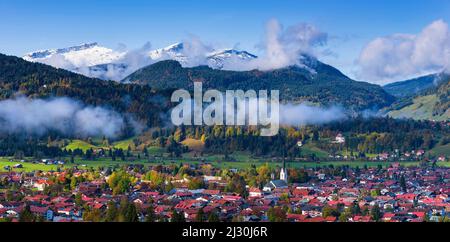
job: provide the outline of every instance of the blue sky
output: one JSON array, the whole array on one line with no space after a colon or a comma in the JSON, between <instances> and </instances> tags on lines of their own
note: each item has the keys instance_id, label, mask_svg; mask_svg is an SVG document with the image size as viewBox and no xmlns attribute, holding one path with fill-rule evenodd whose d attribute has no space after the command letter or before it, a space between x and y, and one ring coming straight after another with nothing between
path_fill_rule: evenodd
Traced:
<instances>
[{"instance_id":1,"label":"blue sky","mask_svg":"<svg viewBox=\"0 0 450 242\"><path fill-rule=\"evenodd\" d=\"M237 45L242 49L259 52L255 46L263 40L265 23L270 19L275 18L284 26L305 22L315 25L321 30L329 34L328 46L336 55L323 58L328 62L346 71L351 73L352 65L365 45L375 38L396 33L417 33L438 18L450 23L450 0L379 0L375 1L359 0L339 0L271 1L257 0L237 1L231 0L223 1L203 0L177 1L171 0L157 1L129 0L125 1L107 0L82 0L72 1L50 0L0 0L1 17L0 26L0 52L20 56L33 50L63 47L94 41L109 47L116 47L121 42L129 48L136 48L149 41L155 49L182 40L190 35L196 35L204 41L230 47Z\"/></svg>"}]
</instances>

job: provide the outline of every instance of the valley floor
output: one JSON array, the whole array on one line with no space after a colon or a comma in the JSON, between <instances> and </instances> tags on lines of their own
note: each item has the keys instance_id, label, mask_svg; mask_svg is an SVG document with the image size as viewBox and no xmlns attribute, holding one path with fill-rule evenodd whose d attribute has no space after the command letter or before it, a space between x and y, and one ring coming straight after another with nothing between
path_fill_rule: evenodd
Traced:
<instances>
[{"instance_id":1,"label":"valley floor","mask_svg":"<svg viewBox=\"0 0 450 242\"><path fill-rule=\"evenodd\" d=\"M250 168L253 164L257 167L267 164L271 167L280 167L280 162L268 162L255 160L247 161L218 161L217 156L212 156L202 161L194 161L190 159L182 159L184 158L173 159L149 160L122 161L120 160L113 161L109 158L101 158L94 160L84 160L79 158L75 159L74 164L67 162L63 165L53 164L34 163L27 161L22 162L11 157L0 157L0 170L5 171L5 167L9 166L15 171L20 171L32 172L37 170L46 171L56 171L58 167L62 169L76 166L80 168L117 167L124 165L140 164L146 166L178 164L198 164L207 163L212 165L217 168L240 169ZM401 161L397 162L385 161L333 161L311 162L287 162L287 168L309 168L329 166L331 165L336 167L339 166L360 167L361 168L365 166L370 167L378 167L376 166L388 167L394 163L397 163L405 167L412 166L417 166L421 163L418 161ZM443 167L450 167L450 161L445 162L437 162L437 165ZM22 168L12 168L18 164L22 165ZM63 159L68 161L68 158Z\"/></svg>"}]
</instances>

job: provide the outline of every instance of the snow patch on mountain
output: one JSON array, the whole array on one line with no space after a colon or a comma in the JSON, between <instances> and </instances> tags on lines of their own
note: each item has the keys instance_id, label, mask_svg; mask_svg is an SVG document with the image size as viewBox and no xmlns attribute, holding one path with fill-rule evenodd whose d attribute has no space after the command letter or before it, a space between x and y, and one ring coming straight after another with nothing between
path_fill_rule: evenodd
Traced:
<instances>
[{"instance_id":1,"label":"snow patch on mountain","mask_svg":"<svg viewBox=\"0 0 450 242\"><path fill-rule=\"evenodd\" d=\"M39 51L27 54L22 59L33 62L37 62L51 65L58 68L73 70L75 69L104 64L112 63L123 57L125 53L116 51L105 47L100 46L96 43L87 43L82 45L59 49L55 49Z\"/></svg>"},{"instance_id":2,"label":"snow patch on mountain","mask_svg":"<svg viewBox=\"0 0 450 242\"><path fill-rule=\"evenodd\" d=\"M121 81L127 76L139 69L162 60L176 60L184 67L193 67L201 65L209 66L214 69L233 70L241 71L257 69L254 64L259 61L258 56L242 50L230 49L221 49L217 50L203 46L197 46L191 43L186 43L180 42L168 46L164 48L154 49L148 44L141 48L136 50L126 51L118 51L101 46L96 43L90 43L66 48L37 51L32 53L27 54L22 58L28 61L42 63L91 77L109 80ZM314 74L314 63L315 59L301 56L298 66L304 68Z\"/></svg>"},{"instance_id":3,"label":"snow patch on mountain","mask_svg":"<svg viewBox=\"0 0 450 242\"><path fill-rule=\"evenodd\" d=\"M170 59L175 60L183 64L183 63L187 63L187 61L188 57L183 53L184 49L184 44L182 43L176 43L171 45L164 48L153 50L149 52L149 57L153 60L161 60Z\"/></svg>"},{"instance_id":4,"label":"snow patch on mountain","mask_svg":"<svg viewBox=\"0 0 450 242\"><path fill-rule=\"evenodd\" d=\"M153 63L164 60L175 60L181 63L185 67L189 67L201 65L207 65L212 68L221 69L225 66L227 62L240 61L248 61L258 57L245 51L230 49L208 51L204 51L194 54L192 48L189 44L181 43L176 43L160 49L150 50L117 51L98 45L98 43L88 43L82 45L58 49L42 50L26 54L23 58L28 61L42 63L71 71L91 77L103 79L120 81L125 77L140 68Z\"/></svg>"},{"instance_id":5,"label":"snow patch on mountain","mask_svg":"<svg viewBox=\"0 0 450 242\"><path fill-rule=\"evenodd\" d=\"M229 63L234 60L239 62L240 61L248 62L250 61L258 58L257 56L250 53L246 51L240 51L232 49L224 49L226 50L222 50L214 52L208 55L207 60L210 67L218 69L223 69L227 63L228 61Z\"/></svg>"},{"instance_id":6,"label":"snow patch on mountain","mask_svg":"<svg viewBox=\"0 0 450 242\"><path fill-rule=\"evenodd\" d=\"M242 61L249 61L258 57L246 51L241 51L233 49L224 49L222 50L215 50L210 52L200 53L200 58L204 60L199 62L200 64L207 65L213 68L217 69L221 69L224 67L224 63L235 58ZM198 58L198 56L194 56L186 50L184 43L176 43L164 48L154 50L149 53L150 59L157 61L170 59L171 60L175 60L179 62L184 66L194 66L192 59L194 58Z\"/></svg>"}]
</instances>

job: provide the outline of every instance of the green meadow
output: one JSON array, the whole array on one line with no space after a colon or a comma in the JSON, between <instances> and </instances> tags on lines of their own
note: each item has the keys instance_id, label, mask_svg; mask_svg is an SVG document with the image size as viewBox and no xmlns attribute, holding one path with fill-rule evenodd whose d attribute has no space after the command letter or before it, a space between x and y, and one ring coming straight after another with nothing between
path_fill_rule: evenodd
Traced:
<instances>
[{"instance_id":1,"label":"green meadow","mask_svg":"<svg viewBox=\"0 0 450 242\"><path fill-rule=\"evenodd\" d=\"M26 162L22 163L16 160L10 161L11 158L0 158L0 170L5 171L3 167L8 166L12 167L16 164L22 164L23 168L13 169L13 171L23 171L30 172L38 170L45 171L55 170L58 168L65 168L77 166L80 168L84 167L88 168L109 167L119 167L123 165L138 164L146 166L163 165L167 165L174 164L179 165L180 163L187 164L202 164L207 163L219 168L229 168L244 169L249 167L252 165L259 166L267 164L271 167L279 167L281 163L263 159L259 160L250 160L244 161L236 159L236 161L223 161L223 156L207 156L200 159L189 158L191 157L173 159L169 158L161 158L153 160L145 160L123 161L119 159L113 161L109 158L101 158L94 160L84 160L80 158L76 158L73 164L67 163L64 165L53 165L37 164ZM287 168L308 168L313 167L336 166L365 167L363 166L374 167L380 166L386 167L393 163L389 162L377 161L338 161L316 162L287 162ZM404 166L415 166L419 165L419 162L398 162ZM450 167L450 162L439 162L438 166ZM244 154L240 154L236 156L244 158Z\"/></svg>"},{"instance_id":2,"label":"green meadow","mask_svg":"<svg viewBox=\"0 0 450 242\"><path fill-rule=\"evenodd\" d=\"M226 159L224 155L204 154L200 156L202 148L202 143L196 140L186 140L184 145L188 145L192 151L184 154L179 158L172 158L166 153L164 148L153 146L147 148L150 158L145 158L141 156L140 160L136 158L137 154L131 159L124 161L117 157L115 161L110 158L97 158L94 160L86 160L79 157L75 158L74 163L69 163L70 158L67 157L63 159L66 163L65 165L47 165L39 163L24 162L22 163L9 157L0 157L0 171L5 171L4 167L8 166L12 167L16 164L21 164L24 168L14 168L13 171L23 171L30 172L38 170L44 171L48 171L77 166L80 168L84 167L88 168L109 167L119 167L123 165L138 164L146 166L178 164L202 164L207 163L219 168L227 168L245 169L252 165L259 166L267 164L271 167L280 167L281 161L275 161L271 158L257 157L252 156L249 152L241 152L239 151L229 154ZM379 166L386 167L393 163L384 161L375 161L360 160L356 161L329 161L323 162L287 161L287 167L292 168L334 166L367 167L375 167ZM94 139L90 143L80 140L70 140L64 148L69 150L80 149L84 151L91 149L107 148L128 149L128 147L135 151L133 138L115 142L111 144L103 144L101 139ZM312 144L308 143L299 148L302 155L314 155L318 158L328 158L328 153ZM448 145L444 146L439 146L429 152L438 154L448 152ZM417 166L420 162L399 162L405 166ZM450 162L439 162L440 166L450 167ZM341 155L349 155L344 150ZM33 161L33 158L28 158L27 161ZM368 158L373 157L369 153Z\"/></svg>"}]
</instances>

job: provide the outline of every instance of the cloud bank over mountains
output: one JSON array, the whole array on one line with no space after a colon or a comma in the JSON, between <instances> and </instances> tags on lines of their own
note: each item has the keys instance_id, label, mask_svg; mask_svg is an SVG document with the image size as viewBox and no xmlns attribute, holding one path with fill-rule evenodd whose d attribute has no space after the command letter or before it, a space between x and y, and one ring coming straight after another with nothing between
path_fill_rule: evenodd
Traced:
<instances>
[{"instance_id":1,"label":"cloud bank over mountains","mask_svg":"<svg viewBox=\"0 0 450 242\"><path fill-rule=\"evenodd\" d=\"M250 70L257 69L262 71L276 69L294 65L305 66L301 61L302 60L301 55L316 56L316 47L320 47L326 45L328 40L328 34L320 31L319 29L312 25L307 23L301 23L285 28L275 19L271 19L266 26L266 30L265 39L259 46L263 54L258 58L245 62L230 62L225 65L223 69L234 70Z\"/></svg>"},{"instance_id":2,"label":"cloud bank over mountains","mask_svg":"<svg viewBox=\"0 0 450 242\"><path fill-rule=\"evenodd\" d=\"M115 50L100 46L96 43L87 44L63 49L45 50L27 54L23 57L25 60L39 62L79 73L87 76L120 81L133 72L143 67L162 60L173 59L178 61L185 67L191 67L205 65L218 69L242 71L258 69L264 71L295 65L306 67L302 62L302 55L315 56L317 53L316 48L327 45L328 35L309 23L301 23L284 28L275 18L267 22L264 40L257 46L261 51L261 55L257 56L245 51L233 49L224 49L202 41L199 37L191 35L182 42L160 49L152 49L151 43L146 43L143 47L128 51L123 45Z\"/></svg>"},{"instance_id":3,"label":"cloud bank over mountains","mask_svg":"<svg viewBox=\"0 0 450 242\"><path fill-rule=\"evenodd\" d=\"M327 46L330 38L328 33L322 31L310 23L300 23L285 27L275 19L270 19L265 26L265 36L256 47L261 51L258 56L242 50L221 48L215 44L205 43L198 36L190 35L181 42L164 48L154 49L149 42L137 49L127 50L124 45L114 50L100 46L95 43L62 49L38 51L24 56L25 60L40 62L79 73L87 76L119 81L135 71L141 68L159 61L170 59L179 61L184 67L193 67L201 65L206 65L216 69L242 71L258 69L264 71L295 65L302 67L314 72L307 64L306 60L310 57L319 58L330 54ZM398 33L382 37L375 38L366 45L355 60L355 77L360 80L378 84L383 84L428 74L446 71L450 71L450 32L448 24L442 20L437 20L426 26L419 34L408 34Z\"/></svg>"},{"instance_id":4,"label":"cloud bank over mountains","mask_svg":"<svg viewBox=\"0 0 450 242\"><path fill-rule=\"evenodd\" d=\"M450 32L448 24L442 20L437 20L426 26L419 34L402 34L398 33L384 37L377 38L370 42L362 51L357 61L360 69L360 78L369 81L380 84L384 84L391 81L405 79L422 75L446 71L450 71Z\"/></svg>"}]
</instances>

